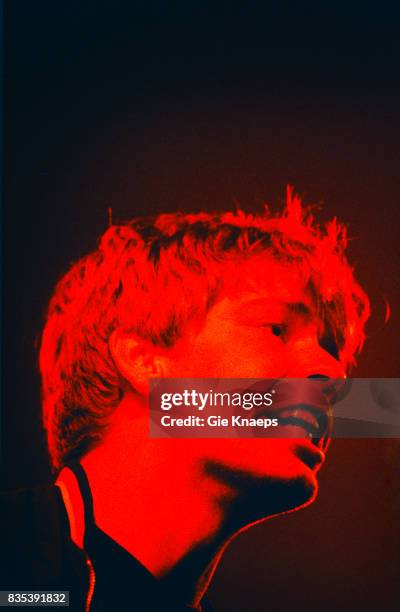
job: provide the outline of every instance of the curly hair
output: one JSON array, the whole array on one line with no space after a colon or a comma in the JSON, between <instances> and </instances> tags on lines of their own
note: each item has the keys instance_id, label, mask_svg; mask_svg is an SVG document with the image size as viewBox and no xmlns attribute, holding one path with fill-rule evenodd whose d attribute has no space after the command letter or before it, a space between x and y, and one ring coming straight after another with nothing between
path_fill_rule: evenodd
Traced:
<instances>
[{"instance_id":1,"label":"curly hair","mask_svg":"<svg viewBox=\"0 0 400 612\"><path fill-rule=\"evenodd\" d=\"M120 376L109 351L109 336L118 326L160 346L169 348L184 334L185 326L193 317L205 315L221 294L227 264L264 252L298 267L315 299L321 319L338 349L338 357L346 365L352 365L365 340L364 326L369 314L369 300L356 280L345 255L347 243L346 228L334 219L322 227L316 222L310 208L305 206L288 186L286 206L280 214L272 215L267 208L260 214L247 214L243 211L187 214L178 213L136 218L126 223L110 226L100 239L97 249L76 262L57 284L49 306L40 349L40 368L42 380L43 416L51 459L55 468L80 457L101 440L109 416L119 403L126 390L126 383Z\"/></svg>"}]
</instances>

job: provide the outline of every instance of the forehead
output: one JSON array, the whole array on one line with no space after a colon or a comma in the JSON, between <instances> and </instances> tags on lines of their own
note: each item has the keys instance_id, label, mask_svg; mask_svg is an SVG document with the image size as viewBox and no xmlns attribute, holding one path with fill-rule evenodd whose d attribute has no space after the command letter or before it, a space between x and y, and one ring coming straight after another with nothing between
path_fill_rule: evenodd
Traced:
<instances>
[{"instance_id":1,"label":"forehead","mask_svg":"<svg viewBox=\"0 0 400 612\"><path fill-rule=\"evenodd\" d=\"M309 279L300 265L278 260L269 254L260 254L244 260L229 264L229 268L224 275L224 296L231 301L240 301L249 299L253 297L262 297L288 304L303 303L310 305L312 301L309 289L307 288Z\"/></svg>"}]
</instances>

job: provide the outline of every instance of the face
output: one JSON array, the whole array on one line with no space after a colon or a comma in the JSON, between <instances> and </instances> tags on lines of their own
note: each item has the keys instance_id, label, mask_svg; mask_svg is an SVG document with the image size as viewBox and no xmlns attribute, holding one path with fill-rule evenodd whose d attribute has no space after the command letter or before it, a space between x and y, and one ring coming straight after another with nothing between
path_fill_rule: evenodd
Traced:
<instances>
[{"instance_id":1,"label":"face","mask_svg":"<svg viewBox=\"0 0 400 612\"><path fill-rule=\"evenodd\" d=\"M299 271L264 254L226 269L226 282L223 294L202 323L192 329L190 334L175 347L168 376L194 378L304 378L318 374L338 379L344 377L344 370L340 362L321 345L321 323L318 319L315 307ZM308 502L317 493L316 473L324 459L324 454L309 438L292 436L287 438L207 439L189 441L188 450L191 454L198 452L199 458L207 468L249 491L249 483L255 484L259 494L273 485L286 492L282 504L288 509Z\"/></svg>"}]
</instances>

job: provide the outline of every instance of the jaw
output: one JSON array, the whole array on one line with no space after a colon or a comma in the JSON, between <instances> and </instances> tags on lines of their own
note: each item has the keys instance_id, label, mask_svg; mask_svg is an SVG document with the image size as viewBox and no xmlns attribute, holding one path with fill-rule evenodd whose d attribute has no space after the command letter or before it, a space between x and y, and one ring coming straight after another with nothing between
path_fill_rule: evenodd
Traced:
<instances>
[{"instance_id":1,"label":"jaw","mask_svg":"<svg viewBox=\"0 0 400 612\"><path fill-rule=\"evenodd\" d=\"M247 470L242 470L226 466L213 462L208 462L206 468L208 476L224 484L225 487L231 491L231 495L225 497L220 500L224 515L225 535L229 538L255 523L280 514L291 512L309 505L315 500L318 492L318 484L316 476L316 471L309 468L299 459L294 459L298 469L293 471L291 475L263 475L251 473Z\"/></svg>"},{"instance_id":2,"label":"jaw","mask_svg":"<svg viewBox=\"0 0 400 612\"><path fill-rule=\"evenodd\" d=\"M199 465L203 467L206 475L212 465L216 470L219 466L221 474L230 474L229 480L235 486L235 473L237 482L252 482L273 480L286 482L300 478L314 481L316 473L324 461L326 454L311 441L305 438L243 438L241 439L227 439L191 441L201 443L197 446L192 444L191 453Z\"/></svg>"}]
</instances>

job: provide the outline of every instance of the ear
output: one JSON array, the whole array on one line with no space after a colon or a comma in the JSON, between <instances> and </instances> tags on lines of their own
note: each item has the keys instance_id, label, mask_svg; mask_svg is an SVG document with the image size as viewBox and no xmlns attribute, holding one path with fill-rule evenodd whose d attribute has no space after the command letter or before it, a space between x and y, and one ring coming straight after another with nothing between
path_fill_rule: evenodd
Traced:
<instances>
[{"instance_id":1,"label":"ear","mask_svg":"<svg viewBox=\"0 0 400 612\"><path fill-rule=\"evenodd\" d=\"M112 332L109 341L109 348L115 364L123 378L128 381L132 388L141 395L146 395L148 392L148 379L154 377L161 377L165 376L165 358L161 355L159 350L150 342L138 337L134 333L125 331L120 328Z\"/></svg>"}]
</instances>

